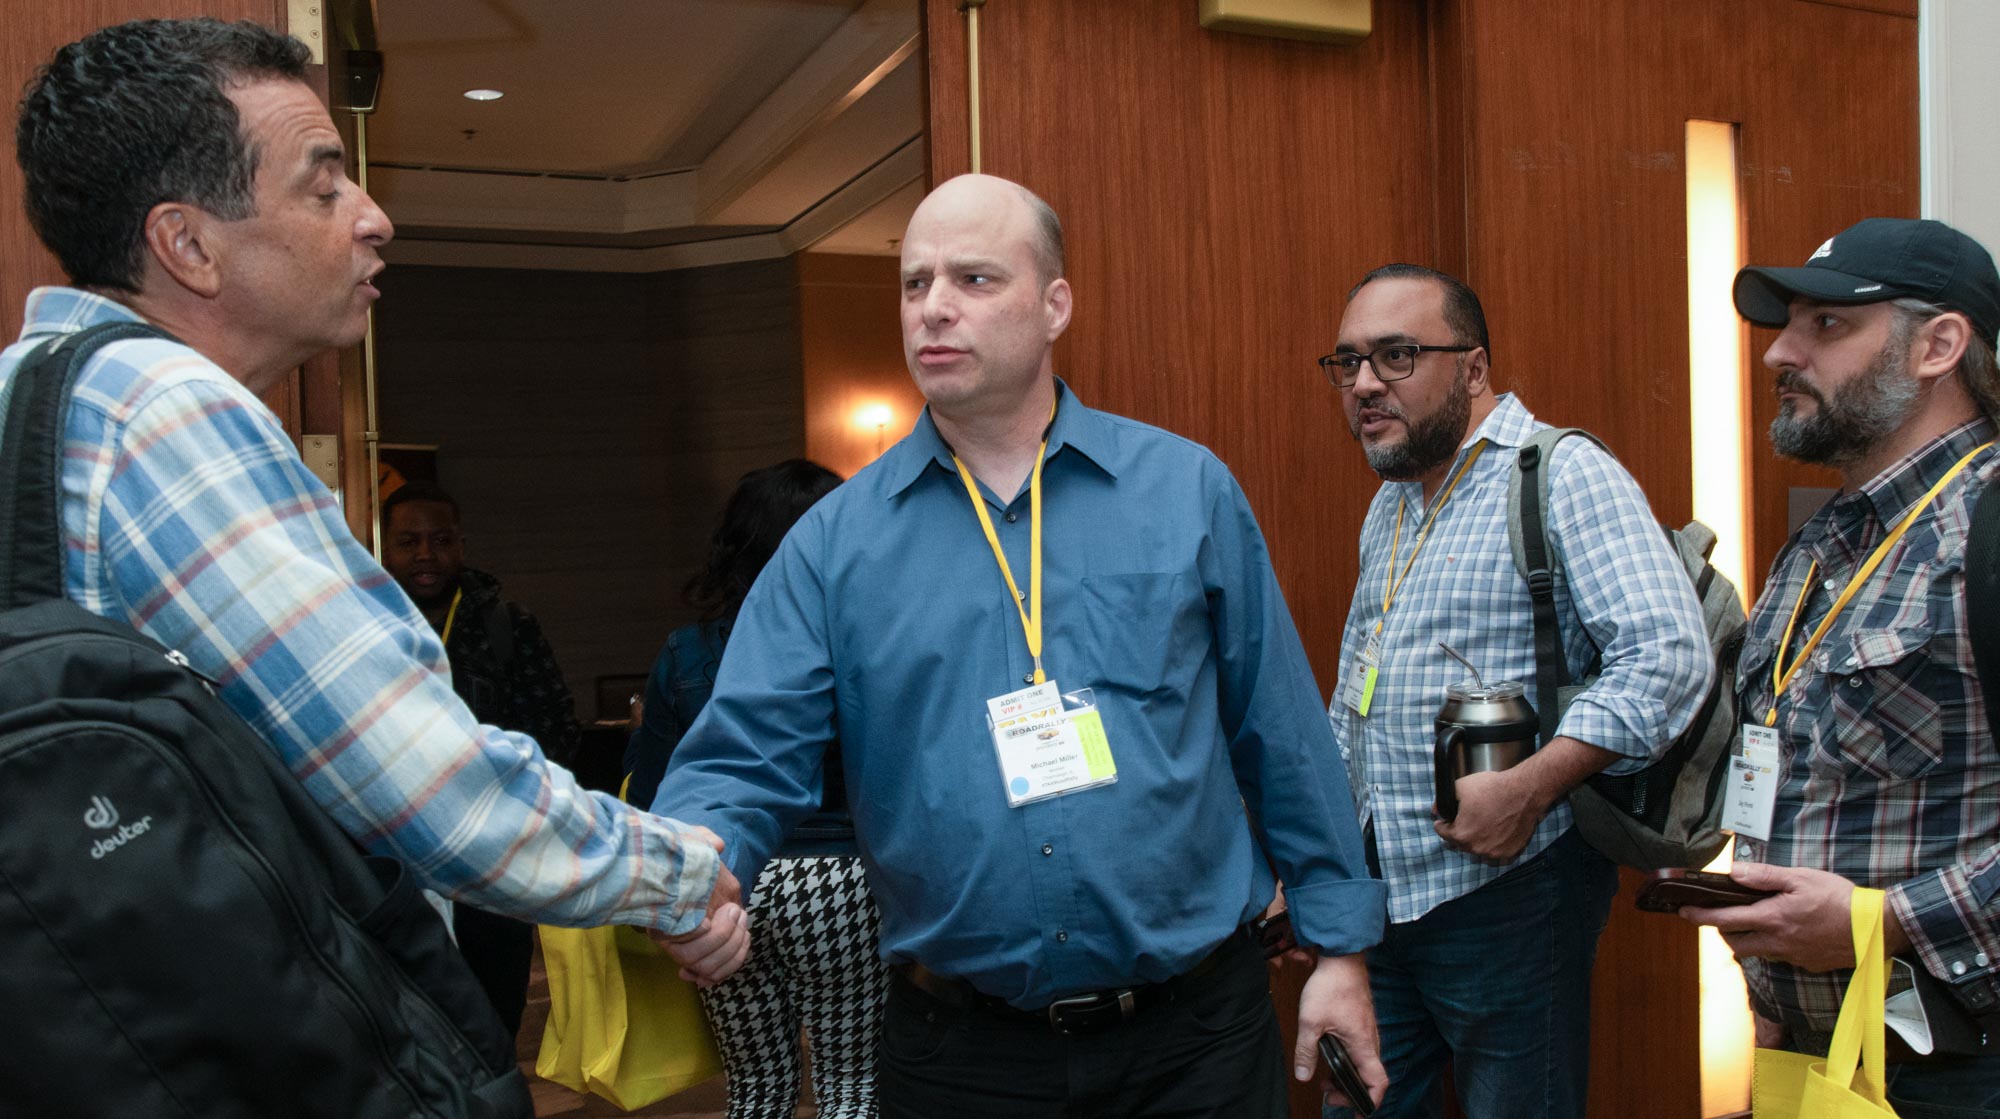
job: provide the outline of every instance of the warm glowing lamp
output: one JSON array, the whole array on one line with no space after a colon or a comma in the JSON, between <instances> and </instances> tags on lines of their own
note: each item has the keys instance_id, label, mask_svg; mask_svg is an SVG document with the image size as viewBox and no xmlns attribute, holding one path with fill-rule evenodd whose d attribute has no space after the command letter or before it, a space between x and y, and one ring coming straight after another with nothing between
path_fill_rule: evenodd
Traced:
<instances>
[{"instance_id":1,"label":"warm glowing lamp","mask_svg":"<svg viewBox=\"0 0 2000 1119\"><path fill-rule=\"evenodd\" d=\"M879 403L861 407L855 414L855 423L864 428L873 427L876 435L876 454L880 455L884 448L884 438L886 426L894 420L894 411L888 404Z\"/></svg>"}]
</instances>

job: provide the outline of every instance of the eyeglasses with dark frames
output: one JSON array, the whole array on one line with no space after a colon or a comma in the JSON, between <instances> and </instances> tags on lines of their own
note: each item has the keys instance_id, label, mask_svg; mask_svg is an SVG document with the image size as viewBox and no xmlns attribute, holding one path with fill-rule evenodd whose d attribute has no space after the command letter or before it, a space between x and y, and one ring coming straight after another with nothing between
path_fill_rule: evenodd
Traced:
<instances>
[{"instance_id":1,"label":"eyeglasses with dark frames","mask_svg":"<svg viewBox=\"0 0 2000 1119\"><path fill-rule=\"evenodd\" d=\"M1465 353L1481 347L1462 345L1432 345L1413 343L1392 343L1367 353L1341 352L1321 356L1318 361L1333 385L1339 388L1350 388L1356 383L1363 361L1373 366L1377 380L1389 382L1405 379L1414 373L1418 359L1422 354L1432 352Z\"/></svg>"}]
</instances>

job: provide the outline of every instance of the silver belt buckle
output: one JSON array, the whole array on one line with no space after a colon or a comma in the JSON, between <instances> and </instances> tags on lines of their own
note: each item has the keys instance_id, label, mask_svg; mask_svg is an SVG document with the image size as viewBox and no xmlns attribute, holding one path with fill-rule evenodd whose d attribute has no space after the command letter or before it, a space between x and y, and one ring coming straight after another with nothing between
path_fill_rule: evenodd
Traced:
<instances>
[{"instance_id":1,"label":"silver belt buckle","mask_svg":"<svg viewBox=\"0 0 2000 1119\"><path fill-rule=\"evenodd\" d=\"M1072 996L1053 1001L1046 1010L1051 1029L1060 1034L1067 1035L1071 1032L1063 1025L1062 1014L1065 1010L1090 1011L1115 1005L1118 1009L1120 1023L1130 1020L1135 1011L1135 999L1132 989L1119 989L1116 993L1102 992Z\"/></svg>"}]
</instances>

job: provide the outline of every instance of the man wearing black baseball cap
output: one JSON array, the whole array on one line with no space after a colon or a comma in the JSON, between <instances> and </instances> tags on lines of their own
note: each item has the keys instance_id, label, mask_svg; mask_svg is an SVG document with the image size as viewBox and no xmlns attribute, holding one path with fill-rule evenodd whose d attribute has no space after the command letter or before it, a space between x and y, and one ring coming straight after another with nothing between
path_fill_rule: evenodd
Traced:
<instances>
[{"instance_id":1,"label":"man wearing black baseball cap","mask_svg":"<svg viewBox=\"0 0 2000 1119\"><path fill-rule=\"evenodd\" d=\"M1994 447L2000 279L1987 249L1939 221L1870 218L1827 240L1800 268L1745 267L1734 281L1735 303L1746 320L1780 330L1765 355L1781 404L1769 432L1780 455L1838 469L1843 490L1797 532L1777 558L1749 623L1738 673L1746 764L1777 767L1777 793L1724 821L1738 832L1733 877L1775 895L1745 907L1682 910L1691 921L1716 925L1743 962L1761 1045L1825 1054L1855 958L1848 915L1855 886L1884 890L1886 946L1906 967L1927 1028L1892 1037L1889 1100L1903 1118L2000 1116L2000 765L1981 689L1970 644L1963 586L1971 506L2000 470Z\"/></svg>"}]
</instances>

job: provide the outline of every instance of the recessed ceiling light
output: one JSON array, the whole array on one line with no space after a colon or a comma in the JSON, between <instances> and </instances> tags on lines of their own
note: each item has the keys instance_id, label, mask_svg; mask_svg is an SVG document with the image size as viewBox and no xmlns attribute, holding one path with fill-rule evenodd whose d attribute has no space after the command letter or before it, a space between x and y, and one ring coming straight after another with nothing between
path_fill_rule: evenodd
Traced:
<instances>
[{"instance_id":1,"label":"recessed ceiling light","mask_svg":"<svg viewBox=\"0 0 2000 1119\"><path fill-rule=\"evenodd\" d=\"M492 101L497 100L504 96L503 92L495 89L480 88L464 91L463 96L474 101Z\"/></svg>"}]
</instances>

